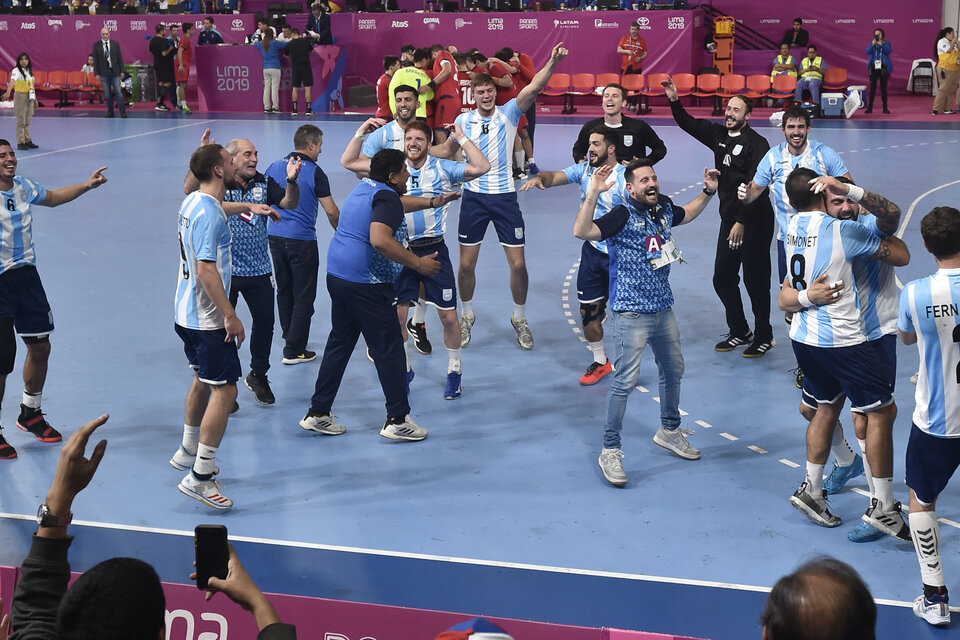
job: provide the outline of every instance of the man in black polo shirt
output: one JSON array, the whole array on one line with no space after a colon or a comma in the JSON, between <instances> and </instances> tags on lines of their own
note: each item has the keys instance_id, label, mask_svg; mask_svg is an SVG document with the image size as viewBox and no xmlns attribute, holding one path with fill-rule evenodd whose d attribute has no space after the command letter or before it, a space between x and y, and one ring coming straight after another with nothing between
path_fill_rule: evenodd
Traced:
<instances>
[{"instance_id":1,"label":"man in black polo shirt","mask_svg":"<svg viewBox=\"0 0 960 640\"><path fill-rule=\"evenodd\" d=\"M603 89L601 105L605 116L588 121L583 125L573 148L574 162L582 162L586 157L589 145L590 134L599 126L605 126L613 130L620 137L616 148L616 155L618 163L625 164L635 159L648 159L652 165L664 158L667 152L665 145L649 124L642 120L626 117L622 113L627 97L625 88L618 84L612 82Z\"/></svg>"},{"instance_id":2,"label":"man in black polo shirt","mask_svg":"<svg viewBox=\"0 0 960 640\"><path fill-rule=\"evenodd\" d=\"M160 111L169 111L169 108L165 105L164 100L174 81L174 58L177 50L166 36L166 25L158 24L155 30L156 35L150 40L149 49L153 56L158 98L155 110Z\"/></svg>"},{"instance_id":3,"label":"man in black polo shirt","mask_svg":"<svg viewBox=\"0 0 960 640\"><path fill-rule=\"evenodd\" d=\"M310 55L314 46L314 39L308 34L301 36L298 29L291 29L291 38L285 50L292 63L292 110L291 115L296 116L298 108L298 89L303 86L305 95L306 115L313 116L311 91L313 84L313 76Z\"/></svg>"}]
</instances>

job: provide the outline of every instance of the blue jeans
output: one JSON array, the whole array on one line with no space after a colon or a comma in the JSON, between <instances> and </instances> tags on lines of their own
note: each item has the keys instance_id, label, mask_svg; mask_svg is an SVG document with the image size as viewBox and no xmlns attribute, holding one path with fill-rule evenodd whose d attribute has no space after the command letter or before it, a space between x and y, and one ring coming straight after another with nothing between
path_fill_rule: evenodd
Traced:
<instances>
[{"instance_id":1,"label":"blue jeans","mask_svg":"<svg viewBox=\"0 0 960 640\"><path fill-rule=\"evenodd\" d=\"M684 371L684 363L681 351L679 331L673 311L669 308L655 313L613 312L614 330L614 378L608 397L608 405L603 444L604 448L621 448L620 434L628 396L634 389L638 378L644 348L648 342L652 348L659 373L660 417L661 426L668 430L674 430L680 427L679 399L681 378Z\"/></svg>"},{"instance_id":2,"label":"blue jeans","mask_svg":"<svg viewBox=\"0 0 960 640\"><path fill-rule=\"evenodd\" d=\"M126 108L120 82L120 77L112 72L102 74L101 79L104 94L104 98L108 110L108 114L114 114L113 98L116 97L116 101L119 106L121 114L125 114Z\"/></svg>"},{"instance_id":3,"label":"blue jeans","mask_svg":"<svg viewBox=\"0 0 960 640\"><path fill-rule=\"evenodd\" d=\"M811 102L819 107L820 105L820 93L821 79L810 79L800 78L797 83L795 94L795 99L798 101L802 101L803 92L805 88L808 89L811 95Z\"/></svg>"}]
</instances>

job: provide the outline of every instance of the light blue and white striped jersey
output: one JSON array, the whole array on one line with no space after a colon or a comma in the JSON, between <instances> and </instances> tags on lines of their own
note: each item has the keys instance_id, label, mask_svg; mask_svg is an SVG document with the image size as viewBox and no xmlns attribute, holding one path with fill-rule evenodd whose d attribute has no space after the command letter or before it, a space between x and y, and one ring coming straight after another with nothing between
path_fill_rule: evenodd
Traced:
<instances>
[{"instance_id":1,"label":"light blue and white striped jersey","mask_svg":"<svg viewBox=\"0 0 960 640\"><path fill-rule=\"evenodd\" d=\"M880 245L881 239L853 220L838 220L820 212L803 212L790 217L785 236L785 246L788 271L793 287L800 291L826 272L828 282L842 280L845 285L838 302L822 306L812 306L794 313L790 331L791 339L814 347L833 348L851 346L866 341L861 322L860 303L854 282L851 262L855 257L873 255Z\"/></svg>"},{"instance_id":2,"label":"light blue and white striped jersey","mask_svg":"<svg viewBox=\"0 0 960 640\"><path fill-rule=\"evenodd\" d=\"M212 196L196 191L186 197L180 208L178 220L178 232L181 255L180 271L175 301L175 322L182 327L201 330L213 330L224 328L224 316L207 293L198 276L198 261L214 262L224 287L225 292L229 295L232 266L231 261L231 232L221 204Z\"/></svg>"},{"instance_id":3,"label":"light blue and white striped jersey","mask_svg":"<svg viewBox=\"0 0 960 640\"><path fill-rule=\"evenodd\" d=\"M459 115L456 120L463 130L466 138L472 140L489 161L491 168L487 173L472 181L465 183L464 188L475 193L496 194L515 192L515 187L512 170L514 142L517 135L517 126L522 114L514 98L502 106L495 107L493 114L489 117L482 117L476 109Z\"/></svg>"},{"instance_id":4,"label":"light blue and white striped jersey","mask_svg":"<svg viewBox=\"0 0 960 640\"><path fill-rule=\"evenodd\" d=\"M13 176L13 189L0 192L3 204L0 214L0 273L25 265L34 265L36 260L32 232L32 223L31 204L41 204L46 198L47 192L44 187L24 177Z\"/></svg>"},{"instance_id":5,"label":"light blue and white striped jersey","mask_svg":"<svg viewBox=\"0 0 960 640\"><path fill-rule=\"evenodd\" d=\"M408 166L410 176L407 183L407 195L429 198L455 190L458 184L463 182L466 163L427 156L426 162L418 169ZM445 233L448 204L438 207L409 212L405 214L407 230L411 240L432 237L441 237Z\"/></svg>"},{"instance_id":6,"label":"light blue and white striped jersey","mask_svg":"<svg viewBox=\"0 0 960 640\"><path fill-rule=\"evenodd\" d=\"M614 171L607 179L607 184L616 183L610 189L600 194L595 211L594 220L601 217L617 206L625 203L627 195L624 178L626 166L618 163ZM586 160L580 163L564 168L563 172L571 184L580 184L580 204L584 202L591 178L595 170ZM600 241L590 241L594 248L607 255L608 251L605 239Z\"/></svg>"},{"instance_id":7,"label":"light blue and white striped jersey","mask_svg":"<svg viewBox=\"0 0 960 640\"><path fill-rule=\"evenodd\" d=\"M757 167L753 182L760 187L770 187L779 227L777 239L782 241L784 231L787 227L788 218L797 212L790 204L785 189L785 181L793 169L800 167L808 168L821 175L842 176L849 171L834 149L816 141L808 140L806 149L798 157L791 154L786 141L769 150Z\"/></svg>"},{"instance_id":8,"label":"light blue and white striped jersey","mask_svg":"<svg viewBox=\"0 0 960 640\"><path fill-rule=\"evenodd\" d=\"M362 146L362 153L371 159L378 151L384 149L393 149L404 151L404 141L405 131L396 120L393 120L366 136Z\"/></svg>"},{"instance_id":9,"label":"light blue and white striped jersey","mask_svg":"<svg viewBox=\"0 0 960 640\"><path fill-rule=\"evenodd\" d=\"M860 302L863 328L868 340L876 340L886 335L896 335L899 292L897 285L893 266L866 256L862 256L853 260L853 272ZM876 217L872 214L862 214L856 220L882 241L887 236L878 228Z\"/></svg>"},{"instance_id":10,"label":"light blue and white striped jersey","mask_svg":"<svg viewBox=\"0 0 960 640\"><path fill-rule=\"evenodd\" d=\"M960 343L960 269L941 269L932 275L907 283L900 296L899 329L905 332L916 332L920 358L920 366L915 395L916 406L912 418L919 429L934 436L948 438L960 438Z\"/></svg>"}]
</instances>

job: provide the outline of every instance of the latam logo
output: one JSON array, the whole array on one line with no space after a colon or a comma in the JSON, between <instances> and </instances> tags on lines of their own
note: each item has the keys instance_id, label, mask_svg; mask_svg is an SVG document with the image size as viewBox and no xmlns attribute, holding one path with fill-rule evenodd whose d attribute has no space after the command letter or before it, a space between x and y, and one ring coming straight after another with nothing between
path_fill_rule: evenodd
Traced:
<instances>
[{"instance_id":1,"label":"latam logo","mask_svg":"<svg viewBox=\"0 0 960 640\"><path fill-rule=\"evenodd\" d=\"M761 24L780 24L782 20L775 18L763 18L759 20Z\"/></svg>"},{"instance_id":2,"label":"latam logo","mask_svg":"<svg viewBox=\"0 0 960 640\"><path fill-rule=\"evenodd\" d=\"M35 30L36 28L36 23L32 22L23 22L25 23L21 23L21 29L24 30Z\"/></svg>"},{"instance_id":3,"label":"latam logo","mask_svg":"<svg viewBox=\"0 0 960 640\"><path fill-rule=\"evenodd\" d=\"M78 20L75 24L75 29L78 31L88 27L92 27L92 24L88 22L83 22L82 20Z\"/></svg>"},{"instance_id":4,"label":"latam logo","mask_svg":"<svg viewBox=\"0 0 960 640\"><path fill-rule=\"evenodd\" d=\"M520 18L519 21L519 30L538 30L538 19L534 18L530 19L528 18Z\"/></svg>"},{"instance_id":5,"label":"latam logo","mask_svg":"<svg viewBox=\"0 0 960 640\"><path fill-rule=\"evenodd\" d=\"M934 20L931 18L916 18L911 21L915 24L933 24Z\"/></svg>"},{"instance_id":6,"label":"latam logo","mask_svg":"<svg viewBox=\"0 0 960 640\"><path fill-rule=\"evenodd\" d=\"M835 20L836 25L837 24L855 24L857 21L853 18L839 18Z\"/></svg>"},{"instance_id":7,"label":"latam logo","mask_svg":"<svg viewBox=\"0 0 960 640\"><path fill-rule=\"evenodd\" d=\"M620 26L618 22L605 22L601 19L595 19L594 24L595 28L619 28Z\"/></svg>"},{"instance_id":8,"label":"latam logo","mask_svg":"<svg viewBox=\"0 0 960 640\"><path fill-rule=\"evenodd\" d=\"M554 24L555 28L559 27L564 28L579 28L579 20L564 20L554 19Z\"/></svg>"},{"instance_id":9,"label":"latam logo","mask_svg":"<svg viewBox=\"0 0 960 640\"><path fill-rule=\"evenodd\" d=\"M878 18L873 21L878 24L894 24L895 22L896 21L892 18Z\"/></svg>"},{"instance_id":10,"label":"latam logo","mask_svg":"<svg viewBox=\"0 0 960 640\"><path fill-rule=\"evenodd\" d=\"M376 20L372 19L358 19L358 30L376 30Z\"/></svg>"},{"instance_id":11,"label":"latam logo","mask_svg":"<svg viewBox=\"0 0 960 640\"><path fill-rule=\"evenodd\" d=\"M147 20L132 20L130 23L130 31L147 31Z\"/></svg>"},{"instance_id":12,"label":"latam logo","mask_svg":"<svg viewBox=\"0 0 960 640\"><path fill-rule=\"evenodd\" d=\"M458 30L468 25L472 25L473 23L472 21L461 19L463 18L457 18L455 21L455 28Z\"/></svg>"},{"instance_id":13,"label":"latam logo","mask_svg":"<svg viewBox=\"0 0 960 640\"><path fill-rule=\"evenodd\" d=\"M504 28L504 23L502 18L488 18L488 30L498 30L502 31Z\"/></svg>"},{"instance_id":14,"label":"latam logo","mask_svg":"<svg viewBox=\"0 0 960 640\"><path fill-rule=\"evenodd\" d=\"M403 21L393 20L391 26L393 28L408 28L409 26L409 22L405 20Z\"/></svg>"}]
</instances>

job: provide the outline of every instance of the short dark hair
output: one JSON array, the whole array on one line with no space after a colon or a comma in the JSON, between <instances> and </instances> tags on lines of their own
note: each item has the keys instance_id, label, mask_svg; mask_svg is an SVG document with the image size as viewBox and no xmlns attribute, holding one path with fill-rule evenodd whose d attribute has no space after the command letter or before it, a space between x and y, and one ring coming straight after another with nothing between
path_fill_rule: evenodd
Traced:
<instances>
[{"instance_id":1,"label":"short dark hair","mask_svg":"<svg viewBox=\"0 0 960 640\"><path fill-rule=\"evenodd\" d=\"M836 559L824 556L806 563L793 573L782 578L775 584L768 598L761 622L765 626L769 640L805 640L811 638L819 640L875 640L877 609L869 590L857 572L849 565Z\"/></svg>"},{"instance_id":2,"label":"short dark hair","mask_svg":"<svg viewBox=\"0 0 960 640\"><path fill-rule=\"evenodd\" d=\"M383 66L385 71L396 64L400 62L399 56L394 56L385 56L383 59Z\"/></svg>"},{"instance_id":3,"label":"short dark hair","mask_svg":"<svg viewBox=\"0 0 960 640\"><path fill-rule=\"evenodd\" d=\"M190 22L185 22L183 23L182 24L182 30L185 34L186 33L195 27L194 23Z\"/></svg>"},{"instance_id":4,"label":"short dark hair","mask_svg":"<svg viewBox=\"0 0 960 640\"><path fill-rule=\"evenodd\" d=\"M405 157L404 153L396 149L382 149L375 154L371 159L370 164L369 179L379 182L387 183L391 173L399 173L402 169L405 163Z\"/></svg>"},{"instance_id":5,"label":"short dark hair","mask_svg":"<svg viewBox=\"0 0 960 640\"><path fill-rule=\"evenodd\" d=\"M426 134L428 143L432 141L433 136L433 132L427 123L421 120L414 120L408 124L405 130L405 133L411 130L419 130Z\"/></svg>"},{"instance_id":6,"label":"short dark hair","mask_svg":"<svg viewBox=\"0 0 960 640\"><path fill-rule=\"evenodd\" d=\"M465 65L467 58L467 54L458 52L453 55L454 60L457 65Z\"/></svg>"},{"instance_id":7,"label":"short dark hair","mask_svg":"<svg viewBox=\"0 0 960 640\"><path fill-rule=\"evenodd\" d=\"M505 47L495 52L494 56L495 58L504 62L509 62L512 57L513 57L513 53L511 49Z\"/></svg>"},{"instance_id":8,"label":"short dark hair","mask_svg":"<svg viewBox=\"0 0 960 640\"><path fill-rule=\"evenodd\" d=\"M162 23L158 23L155 28L155 32L158 34L162 34L168 26Z\"/></svg>"},{"instance_id":9,"label":"short dark hair","mask_svg":"<svg viewBox=\"0 0 960 640\"><path fill-rule=\"evenodd\" d=\"M807 49L813 49L814 51L818 51L818 49L816 45L811 43L812 44L808 44Z\"/></svg>"},{"instance_id":10,"label":"short dark hair","mask_svg":"<svg viewBox=\"0 0 960 640\"><path fill-rule=\"evenodd\" d=\"M291 28L291 33L295 34L299 37L300 33L299 29L295 28ZM290 26L288 25L284 25L288 27Z\"/></svg>"},{"instance_id":11,"label":"short dark hair","mask_svg":"<svg viewBox=\"0 0 960 640\"><path fill-rule=\"evenodd\" d=\"M415 63L420 62L431 59L432 56L430 48L425 47L415 49L413 55L413 59Z\"/></svg>"},{"instance_id":12,"label":"short dark hair","mask_svg":"<svg viewBox=\"0 0 960 640\"><path fill-rule=\"evenodd\" d=\"M815 203L820 194L815 194L810 187L810 181L820 176L813 170L803 167L798 167L789 174L785 182L785 190L789 201L792 206L797 209L807 209Z\"/></svg>"},{"instance_id":13,"label":"short dark hair","mask_svg":"<svg viewBox=\"0 0 960 640\"><path fill-rule=\"evenodd\" d=\"M610 88L614 88L620 91L623 99L625 100L627 97L627 91L625 87L618 83L610 83L605 86L601 94Z\"/></svg>"},{"instance_id":14,"label":"short dark hair","mask_svg":"<svg viewBox=\"0 0 960 640\"><path fill-rule=\"evenodd\" d=\"M443 46L439 44L435 44L430 47L430 50L431 54L436 53L437 53L444 50Z\"/></svg>"},{"instance_id":15,"label":"short dark hair","mask_svg":"<svg viewBox=\"0 0 960 640\"><path fill-rule=\"evenodd\" d=\"M744 103L745 109L746 114L751 114L754 106L754 99L744 95L736 95L730 98L731 99L736 98L740 100Z\"/></svg>"},{"instance_id":16,"label":"short dark hair","mask_svg":"<svg viewBox=\"0 0 960 640\"><path fill-rule=\"evenodd\" d=\"M624 176L626 182L632 182L633 177L636 170L646 167L653 168L653 164L648 158L638 158L633 160L627 165Z\"/></svg>"},{"instance_id":17,"label":"short dark hair","mask_svg":"<svg viewBox=\"0 0 960 640\"><path fill-rule=\"evenodd\" d=\"M803 22L801 18L794 18L793 23L798 23L802 24Z\"/></svg>"},{"instance_id":18,"label":"short dark hair","mask_svg":"<svg viewBox=\"0 0 960 640\"><path fill-rule=\"evenodd\" d=\"M60 636L63 640L156 640L159 631L165 628L165 598L159 578L152 566L140 560L132 558L113 558L100 563L84 573L66 593L60 603L57 619Z\"/></svg>"},{"instance_id":19,"label":"short dark hair","mask_svg":"<svg viewBox=\"0 0 960 640\"><path fill-rule=\"evenodd\" d=\"M394 88L393 93L395 98L400 93L411 93L415 95L415 96L419 96L419 93L417 89L411 85L405 84L399 84Z\"/></svg>"},{"instance_id":20,"label":"short dark hair","mask_svg":"<svg viewBox=\"0 0 960 640\"><path fill-rule=\"evenodd\" d=\"M220 144L208 144L198 148L192 155L190 161L190 170L200 183L208 182L212 179L214 169L218 166L223 166L223 161L222 152L224 149Z\"/></svg>"},{"instance_id":21,"label":"short dark hair","mask_svg":"<svg viewBox=\"0 0 960 640\"><path fill-rule=\"evenodd\" d=\"M471 81L470 85L472 89L482 86L492 85L492 86L496 87L496 84L492 76L488 73L479 73L474 76Z\"/></svg>"},{"instance_id":22,"label":"short dark hair","mask_svg":"<svg viewBox=\"0 0 960 640\"><path fill-rule=\"evenodd\" d=\"M411 44L407 44L400 48L401 53L412 53L416 50L415 46Z\"/></svg>"},{"instance_id":23,"label":"short dark hair","mask_svg":"<svg viewBox=\"0 0 960 640\"><path fill-rule=\"evenodd\" d=\"M785 111L782 118L781 127L784 131L790 119L801 119L804 121L805 125L809 127L810 123L810 114L798 104L794 104Z\"/></svg>"},{"instance_id":24,"label":"short dark hair","mask_svg":"<svg viewBox=\"0 0 960 640\"><path fill-rule=\"evenodd\" d=\"M598 134L603 136L607 145L618 146L620 139L618 134L612 129L604 125L598 125L590 131L589 135Z\"/></svg>"},{"instance_id":25,"label":"short dark hair","mask_svg":"<svg viewBox=\"0 0 960 640\"><path fill-rule=\"evenodd\" d=\"M956 208L945 206L938 206L925 215L921 222L921 234L927 249L935 258L942 260L957 255L960 251L960 212Z\"/></svg>"},{"instance_id":26,"label":"short dark hair","mask_svg":"<svg viewBox=\"0 0 960 640\"><path fill-rule=\"evenodd\" d=\"M208 22L212 25L216 24L215 23L213 18L209 16L208 16L204 18L204 22Z\"/></svg>"},{"instance_id":27,"label":"short dark hair","mask_svg":"<svg viewBox=\"0 0 960 640\"><path fill-rule=\"evenodd\" d=\"M12 147L12 145L8 140L0 138L0 147L4 146L8 146Z\"/></svg>"},{"instance_id":28,"label":"short dark hair","mask_svg":"<svg viewBox=\"0 0 960 640\"><path fill-rule=\"evenodd\" d=\"M303 124L296 131L293 138L295 150L304 149L310 144L319 142L323 135L322 130L311 124Z\"/></svg>"}]
</instances>

